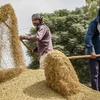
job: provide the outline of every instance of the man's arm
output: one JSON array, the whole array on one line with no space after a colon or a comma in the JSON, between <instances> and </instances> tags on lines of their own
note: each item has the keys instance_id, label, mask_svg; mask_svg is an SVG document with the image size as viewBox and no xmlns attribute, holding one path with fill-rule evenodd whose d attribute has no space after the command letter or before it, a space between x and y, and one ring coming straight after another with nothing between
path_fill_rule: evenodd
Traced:
<instances>
[{"instance_id":1,"label":"man's arm","mask_svg":"<svg viewBox=\"0 0 100 100\"><path fill-rule=\"evenodd\" d=\"M96 23L92 21L89 26L88 29L88 30L85 37L85 41L86 47L89 51L91 55L92 58L96 58L96 56L94 46L92 42L93 35L95 34L97 27L96 28Z\"/></svg>"},{"instance_id":2,"label":"man's arm","mask_svg":"<svg viewBox=\"0 0 100 100\"><path fill-rule=\"evenodd\" d=\"M93 35L95 34L96 30L97 26L96 28L96 23L92 21L89 26L88 29L88 30L85 37L85 42L87 49L89 49L90 52L95 52L93 43L92 42Z\"/></svg>"},{"instance_id":3,"label":"man's arm","mask_svg":"<svg viewBox=\"0 0 100 100\"><path fill-rule=\"evenodd\" d=\"M36 35L26 36L20 36L21 39L31 40L36 41L40 41L42 39L46 32L46 27L42 26L41 26L39 30L37 31Z\"/></svg>"}]
</instances>

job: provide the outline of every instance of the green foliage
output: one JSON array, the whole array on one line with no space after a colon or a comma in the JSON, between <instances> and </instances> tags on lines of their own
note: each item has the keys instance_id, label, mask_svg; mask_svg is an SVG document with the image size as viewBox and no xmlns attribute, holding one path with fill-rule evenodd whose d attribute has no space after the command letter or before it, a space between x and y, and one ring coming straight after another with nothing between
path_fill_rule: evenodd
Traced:
<instances>
[{"instance_id":1,"label":"green foliage","mask_svg":"<svg viewBox=\"0 0 100 100\"><path fill-rule=\"evenodd\" d=\"M89 16L90 20L97 16L98 9L100 6L100 0L85 0L86 2L86 6L84 6L82 7L83 11L86 15L87 16Z\"/></svg>"}]
</instances>

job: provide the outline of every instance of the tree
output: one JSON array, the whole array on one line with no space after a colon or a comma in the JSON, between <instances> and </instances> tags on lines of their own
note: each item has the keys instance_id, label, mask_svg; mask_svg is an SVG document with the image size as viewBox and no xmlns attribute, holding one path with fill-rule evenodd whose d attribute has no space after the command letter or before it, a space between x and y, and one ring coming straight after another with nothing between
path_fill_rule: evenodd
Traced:
<instances>
[{"instance_id":1,"label":"tree","mask_svg":"<svg viewBox=\"0 0 100 100\"><path fill-rule=\"evenodd\" d=\"M86 15L87 16L89 16L90 20L97 16L98 9L100 6L100 0L85 0L86 2L86 6L83 6L82 8L84 12Z\"/></svg>"}]
</instances>

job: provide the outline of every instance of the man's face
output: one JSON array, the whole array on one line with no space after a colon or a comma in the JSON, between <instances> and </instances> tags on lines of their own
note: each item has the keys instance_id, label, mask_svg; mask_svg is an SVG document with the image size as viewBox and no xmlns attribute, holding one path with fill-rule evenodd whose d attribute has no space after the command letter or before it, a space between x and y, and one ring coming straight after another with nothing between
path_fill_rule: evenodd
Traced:
<instances>
[{"instance_id":1,"label":"man's face","mask_svg":"<svg viewBox=\"0 0 100 100\"><path fill-rule=\"evenodd\" d=\"M38 19L34 19L33 17L32 22L34 26L35 26L39 25L40 21Z\"/></svg>"}]
</instances>

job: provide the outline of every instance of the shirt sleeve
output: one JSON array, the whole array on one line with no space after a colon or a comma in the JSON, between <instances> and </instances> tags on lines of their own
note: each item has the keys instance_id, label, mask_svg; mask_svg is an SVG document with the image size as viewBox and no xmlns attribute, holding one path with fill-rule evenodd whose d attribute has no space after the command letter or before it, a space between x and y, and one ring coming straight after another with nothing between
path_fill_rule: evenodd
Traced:
<instances>
[{"instance_id":1,"label":"shirt sleeve","mask_svg":"<svg viewBox=\"0 0 100 100\"><path fill-rule=\"evenodd\" d=\"M96 23L95 22L91 22L88 28L88 30L85 37L85 42L86 48L91 52L89 53L94 52L95 52L94 46L92 42L93 35L95 34L97 27L96 28Z\"/></svg>"},{"instance_id":2,"label":"shirt sleeve","mask_svg":"<svg viewBox=\"0 0 100 100\"><path fill-rule=\"evenodd\" d=\"M46 33L46 27L42 26L41 26L37 32L36 35L27 36L23 37L27 40L39 41L43 38Z\"/></svg>"}]
</instances>

